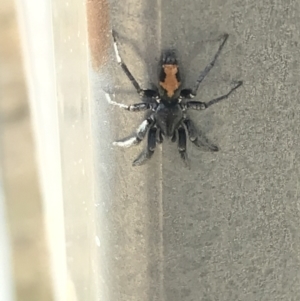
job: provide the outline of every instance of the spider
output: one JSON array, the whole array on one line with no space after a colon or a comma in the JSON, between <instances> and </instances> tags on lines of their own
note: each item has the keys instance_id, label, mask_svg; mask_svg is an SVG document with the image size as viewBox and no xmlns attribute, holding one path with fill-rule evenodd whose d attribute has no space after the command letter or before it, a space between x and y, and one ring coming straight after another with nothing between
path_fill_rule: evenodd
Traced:
<instances>
[{"instance_id":1,"label":"spider","mask_svg":"<svg viewBox=\"0 0 300 301\"><path fill-rule=\"evenodd\" d=\"M191 100L196 97L199 86L209 72L213 67L225 44L228 38L229 34L224 34L222 38L222 42L212 60L201 73L192 89L181 89L181 78L177 58L175 52L171 50L164 52L161 58L160 63L159 85L155 90L149 89L143 90L133 76L119 54L117 43L116 34L112 31L114 49L117 61L132 84L143 102L127 105L113 101L108 93L104 93L108 102L131 112L150 111L138 128L134 135L115 142L112 144L123 147L129 147L139 144L147 135L147 147L133 162L133 166L143 165L151 158L155 150L157 143L162 143L164 138L170 138L173 143L177 141L179 154L187 166L189 167L187 153L187 135L192 143L198 147L214 152L218 151L218 147L210 142L195 126L193 121L189 118L187 113L189 109L194 110L204 110L224 99L228 98L231 93L242 85L242 81L235 82L233 88L226 94L211 100L207 103Z\"/></svg>"}]
</instances>

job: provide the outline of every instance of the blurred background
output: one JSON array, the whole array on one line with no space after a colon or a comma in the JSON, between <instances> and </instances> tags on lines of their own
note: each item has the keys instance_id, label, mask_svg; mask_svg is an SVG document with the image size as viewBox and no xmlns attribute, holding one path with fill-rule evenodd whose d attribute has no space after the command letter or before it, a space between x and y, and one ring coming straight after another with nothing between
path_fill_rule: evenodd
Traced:
<instances>
[{"instance_id":1,"label":"blurred background","mask_svg":"<svg viewBox=\"0 0 300 301\"><path fill-rule=\"evenodd\" d=\"M36 162L27 93L22 60L21 44L14 1L5 0L0 2L0 37L1 45L0 49L1 121L1 150L3 157L2 164L5 199L8 226L12 247L13 275L17 300L28 301L44 301L52 300L49 278L49 270L48 257L45 240L45 229L42 214L42 206L39 188Z\"/></svg>"}]
</instances>

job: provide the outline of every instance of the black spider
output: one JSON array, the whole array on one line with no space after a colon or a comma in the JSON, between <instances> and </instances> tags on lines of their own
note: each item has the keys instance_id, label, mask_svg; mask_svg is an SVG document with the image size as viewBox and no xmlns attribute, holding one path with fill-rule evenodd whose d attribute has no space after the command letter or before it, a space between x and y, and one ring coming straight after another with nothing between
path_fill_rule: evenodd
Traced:
<instances>
[{"instance_id":1,"label":"black spider","mask_svg":"<svg viewBox=\"0 0 300 301\"><path fill-rule=\"evenodd\" d=\"M187 116L187 109L200 110L204 110L222 100L227 98L235 90L242 85L242 81L238 81L232 89L226 94L212 100L207 103L189 100L195 98L199 86L214 65L228 38L228 34L224 35L223 40L213 59L200 75L193 89L180 89L181 85L181 81L178 64L175 53L172 51L165 52L161 58L160 67L159 86L157 90L153 90L149 89L145 90L141 89L139 85L121 58L118 51L115 33L113 31L114 47L117 60L126 75L132 83L143 102L130 105L129 106L112 101L109 94L106 93L106 97L109 102L120 107L133 112L148 110L153 112L140 124L135 135L113 143L123 147L128 147L139 144L144 138L148 134L147 148L143 151L133 163L133 166L142 165L153 155L157 143L161 143L164 137L169 137L173 142L178 141L178 149L182 159L188 165L186 149L187 140L186 135L188 134L190 141L198 147L202 147L210 151L218 151L218 147L210 142L201 132L197 130L192 120Z\"/></svg>"}]
</instances>

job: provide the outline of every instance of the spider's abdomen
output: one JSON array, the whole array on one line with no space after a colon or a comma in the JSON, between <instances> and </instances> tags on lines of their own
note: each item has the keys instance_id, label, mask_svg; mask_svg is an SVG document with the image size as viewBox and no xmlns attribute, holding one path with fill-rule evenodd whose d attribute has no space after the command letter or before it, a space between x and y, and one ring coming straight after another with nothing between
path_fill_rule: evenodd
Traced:
<instances>
[{"instance_id":1,"label":"spider's abdomen","mask_svg":"<svg viewBox=\"0 0 300 301\"><path fill-rule=\"evenodd\" d=\"M162 132L164 136L171 137L173 136L175 131L179 126L183 118L183 114L181 109L179 105L175 105L167 106L163 104L160 104L157 109L155 115L156 123L158 127Z\"/></svg>"}]
</instances>

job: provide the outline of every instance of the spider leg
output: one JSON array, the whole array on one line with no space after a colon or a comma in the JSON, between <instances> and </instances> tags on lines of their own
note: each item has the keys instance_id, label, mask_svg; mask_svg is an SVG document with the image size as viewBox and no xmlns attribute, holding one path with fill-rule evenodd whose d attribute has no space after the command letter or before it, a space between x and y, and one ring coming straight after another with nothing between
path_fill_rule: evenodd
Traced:
<instances>
[{"instance_id":1,"label":"spider leg","mask_svg":"<svg viewBox=\"0 0 300 301\"><path fill-rule=\"evenodd\" d=\"M159 96L158 95L157 91L149 89L145 90L141 89L140 85L138 83L132 74L129 70L127 66L123 61L119 53L118 47L117 44L116 35L115 31L112 31L112 34L114 43L113 45L116 57L116 59L118 63L121 67L123 71L135 88L138 94L142 97L152 98L156 98Z\"/></svg>"},{"instance_id":2,"label":"spider leg","mask_svg":"<svg viewBox=\"0 0 300 301\"><path fill-rule=\"evenodd\" d=\"M173 136L171 138L171 142L176 142L177 138L177 132L176 130L173 134Z\"/></svg>"},{"instance_id":3,"label":"spider leg","mask_svg":"<svg viewBox=\"0 0 300 301\"><path fill-rule=\"evenodd\" d=\"M242 81L238 81L237 83L236 81L236 84L228 93L224 95L219 97L212 100L207 103L206 104L206 108L210 106L219 102L224 99L227 99L233 91L239 88L243 83Z\"/></svg>"},{"instance_id":4,"label":"spider leg","mask_svg":"<svg viewBox=\"0 0 300 301\"><path fill-rule=\"evenodd\" d=\"M129 111L135 112L144 111L150 109L154 110L157 105L156 103L140 103L129 105L127 105L113 101L108 93L105 93L105 96L109 104L111 104L119 107Z\"/></svg>"},{"instance_id":5,"label":"spider leg","mask_svg":"<svg viewBox=\"0 0 300 301\"><path fill-rule=\"evenodd\" d=\"M196 128L193 122L189 119L185 119L183 122L185 125L187 129L188 134L190 141L198 147L201 148L203 148L203 150L206 150L215 152L219 150L218 147L209 141L202 131L196 129Z\"/></svg>"},{"instance_id":6,"label":"spider leg","mask_svg":"<svg viewBox=\"0 0 300 301\"><path fill-rule=\"evenodd\" d=\"M183 111L184 110L188 109L199 110L205 110L207 108L207 104L203 102L197 101L189 101L184 104L182 104Z\"/></svg>"},{"instance_id":7,"label":"spider leg","mask_svg":"<svg viewBox=\"0 0 300 301\"><path fill-rule=\"evenodd\" d=\"M193 89L185 89L183 90L181 95L184 96L185 94L185 98L194 98L197 94L198 89L200 84L204 79L210 71L214 66L216 61L222 50L227 40L229 35L225 33L223 41L219 47L211 62L208 64L200 75L196 82L196 83Z\"/></svg>"},{"instance_id":8,"label":"spider leg","mask_svg":"<svg viewBox=\"0 0 300 301\"><path fill-rule=\"evenodd\" d=\"M134 161L132 165L135 166L139 166L145 164L152 156L154 152L156 145L156 135L157 129L155 128L150 128L149 132L148 133L148 138L147 147Z\"/></svg>"},{"instance_id":9,"label":"spider leg","mask_svg":"<svg viewBox=\"0 0 300 301\"><path fill-rule=\"evenodd\" d=\"M219 102L224 99L227 99L233 91L240 87L243 83L242 81L238 81L234 87L226 94L212 100L206 103L198 101L188 101L184 104L181 105L183 109L204 110L213 105Z\"/></svg>"},{"instance_id":10,"label":"spider leg","mask_svg":"<svg viewBox=\"0 0 300 301\"><path fill-rule=\"evenodd\" d=\"M118 141L113 142L113 145L128 148L132 146L137 145L143 140L146 135L148 130L154 123L154 122L149 116L149 118L143 121L138 128L135 135L129 137Z\"/></svg>"},{"instance_id":11,"label":"spider leg","mask_svg":"<svg viewBox=\"0 0 300 301\"><path fill-rule=\"evenodd\" d=\"M182 127L181 126L178 130L178 150L182 159L187 167L189 167L189 163L186 148L187 143L186 138L186 132L184 128Z\"/></svg>"},{"instance_id":12,"label":"spider leg","mask_svg":"<svg viewBox=\"0 0 300 301\"><path fill-rule=\"evenodd\" d=\"M157 129L157 140L156 138L157 143L161 144L163 141L163 137L162 133L160 129Z\"/></svg>"}]
</instances>

